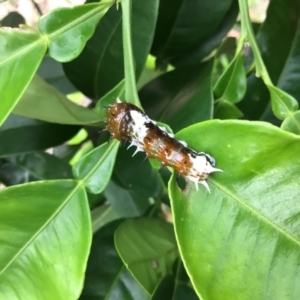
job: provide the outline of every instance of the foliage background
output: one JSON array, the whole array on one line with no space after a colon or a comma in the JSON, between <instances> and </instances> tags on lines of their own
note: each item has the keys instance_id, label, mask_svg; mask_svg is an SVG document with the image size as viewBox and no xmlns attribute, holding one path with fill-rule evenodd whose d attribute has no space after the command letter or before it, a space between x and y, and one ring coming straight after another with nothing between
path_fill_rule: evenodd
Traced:
<instances>
[{"instance_id":1,"label":"foliage background","mask_svg":"<svg viewBox=\"0 0 300 300\"><path fill-rule=\"evenodd\" d=\"M113 1L106 0L99 3L94 2L71 9L62 8L30 21L37 29L0 29L0 87L1 93L0 122L0 180L4 187L0 193L0 299L221 299L299 299L299 213L300 209L299 152L300 118L298 108L300 88L299 44L300 22L298 1L273 0L268 7L266 18L262 24L249 21L247 1L227 0L217 4L210 0L146 2L123 0L118 11ZM143 107L152 118L170 126L179 138L188 142L189 147L212 154L224 173L212 175L209 180L211 195L201 188L198 192L190 185L183 191L178 188L174 175L166 168L158 175L156 162L140 164L144 157L141 153L132 158L133 149L120 148L117 141L106 143L109 135L98 133L105 119L104 105L111 103L117 96ZM2 17L1 25L14 27L24 22L21 15L13 13ZM5 2L0 4L0 14L4 11Z\"/></svg>"}]
</instances>

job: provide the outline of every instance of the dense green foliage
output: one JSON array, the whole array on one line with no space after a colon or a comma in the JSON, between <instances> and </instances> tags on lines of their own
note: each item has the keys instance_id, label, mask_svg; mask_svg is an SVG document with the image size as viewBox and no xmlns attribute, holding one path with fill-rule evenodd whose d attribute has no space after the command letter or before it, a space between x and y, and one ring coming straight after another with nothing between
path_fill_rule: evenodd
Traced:
<instances>
[{"instance_id":1,"label":"dense green foliage","mask_svg":"<svg viewBox=\"0 0 300 300\"><path fill-rule=\"evenodd\" d=\"M73 8L60 8L41 17L36 28L23 25L17 27L22 17L16 13L2 20L1 26L16 26L16 28L0 27L0 182L5 187L0 190L0 299L111 299L154 300L167 299L187 300L250 299L300 299L300 255L300 112L297 107L300 100L300 5L298 0L274 0L269 4L266 20L261 24L252 24L249 17L247 0L150 0L103 0L99 2L91 1ZM156 161L140 163L145 158L141 152L132 158L133 149L119 146L118 140L107 143L109 136L98 132L104 125L106 111L104 106L112 103L118 97L141 107L152 118L170 126L178 138L187 142L193 149L211 154L224 172L211 175L208 181L211 193L199 185L199 192L189 183L183 191L177 186L185 184L166 168L158 174ZM79 91L91 100L88 107L80 106L65 96ZM227 36L233 26L239 34L237 39ZM72 94L70 98L78 98L78 94Z\"/></svg>"}]
</instances>

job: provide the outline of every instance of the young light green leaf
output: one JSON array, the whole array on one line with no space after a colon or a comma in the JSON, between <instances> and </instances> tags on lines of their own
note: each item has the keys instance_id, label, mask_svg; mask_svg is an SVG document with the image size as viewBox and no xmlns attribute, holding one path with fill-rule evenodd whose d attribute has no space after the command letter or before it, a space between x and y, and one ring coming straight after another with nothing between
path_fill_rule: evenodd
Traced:
<instances>
[{"instance_id":1,"label":"young light green leaf","mask_svg":"<svg viewBox=\"0 0 300 300\"><path fill-rule=\"evenodd\" d=\"M94 149L87 154L82 157L73 167L73 173L74 177L78 179L83 181L86 187L90 193L97 194L102 192L108 184L111 176L115 160L116 155L119 147L119 143L115 140L113 141L102 145Z\"/></svg>"},{"instance_id":2,"label":"young light green leaf","mask_svg":"<svg viewBox=\"0 0 300 300\"><path fill-rule=\"evenodd\" d=\"M114 0L103 0L99 3L94 3L76 6L72 8L59 8L52 11L40 19L38 24L40 32L48 38L49 48L49 55L56 60L62 62L70 61L79 55L84 47L87 41L92 35L98 23L108 10L115 2Z\"/></svg>"},{"instance_id":3,"label":"young light green leaf","mask_svg":"<svg viewBox=\"0 0 300 300\"><path fill-rule=\"evenodd\" d=\"M300 135L300 111L298 110L290 115L286 118L284 120L281 125L281 128L286 131L294 133L298 135Z\"/></svg>"},{"instance_id":4,"label":"young light green leaf","mask_svg":"<svg viewBox=\"0 0 300 300\"><path fill-rule=\"evenodd\" d=\"M297 101L292 96L280 89L274 86L268 85L267 86L270 92L272 107L274 113L277 118L282 119L286 118L289 114L297 110L299 106Z\"/></svg>"},{"instance_id":5,"label":"young light green leaf","mask_svg":"<svg viewBox=\"0 0 300 300\"><path fill-rule=\"evenodd\" d=\"M98 124L101 120L98 114L92 110L78 105L72 102L57 90L47 83L41 78L39 76L35 76L17 105L13 111L15 114L30 118L32 118L54 123L67 124Z\"/></svg>"},{"instance_id":6,"label":"young light green leaf","mask_svg":"<svg viewBox=\"0 0 300 300\"><path fill-rule=\"evenodd\" d=\"M143 218L138 219L130 219L121 224L115 233L115 244L118 252L124 263L132 274L148 293L152 294L156 286L164 275L171 272L172 264L178 255L176 243L172 225L159 219Z\"/></svg>"},{"instance_id":7,"label":"young light green leaf","mask_svg":"<svg viewBox=\"0 0 300 300\"><path fill-rule=\"evenodd\" d=\"M125 99L125 81L124 79L110 91L100 99L99 100L96 105L95 110L102 118L105 118L107 113L107 109L106 106L111 105L115 103L117 98L122 99L121 101Z\"/></svg>"},{"instance_id":8,"label":"young light green leaf","mask_svg":"<svg viewBox=\"0 0 300 300\"><path fill-rule=\"evenodd\" d=\"M198 192L190 183L184 193L177 188L174 175L169 185L176 235L183 261L198 295L202 299L238 299L242 300L263 299L283 300L287 294L289 299L297 299L300 292L300 286L293 283L300 281L300 267L298 260L300 253L300 235L298 229L300 225L300 199L299 176L300 162L299 151L300 137L263 122L231 121L218 121L214 120L192 126L178 133L178 138L185 139L193 149L211 154L216 160L216 166L225 172L212 174L208 181L211 191L210 195L201 185Z\"/></svg>"},{"instance_id":9,"label":"young light green leaf","mask_svg":"<svg viewBox=\"0 0 300 300\"><path fill-rule=\"evenodd\" d=\"M0 120L0 126L1 126L18 101L31 80L37 69L45 53L47 46L46 40L41 36L39 32L32 28L25 26L17 29L7 28L4 27L0 29L0 43L1 47L0 56L0 85L1 97ZM20 71L20 69L25 70L27 71Z\"/></svg>"},{"instance_id":10,"label":"young light green leaf","mask_svg":"<svg viewBox=\"0 0 300 300\"><path fill-rule=\"evenodd\" d=\"M26 184L7 188L0 191L0 215L1 223L0 232L1 246L0 269L0 299L43 299L47 300L60 299L78 299L83 285L85 269L91 242L91 228L89 208L84 187L76 181L70 180L63 180L59 181L49 181Z\"/></svg>"},{"instance_id":11,"label":"young light green leaf","mask_svg":"<svg viewBox=\"0 0 300 300\"><path fill-rule=\"evenodd\" d=\"M242 117L243 116L243 112L234 104L226 100L220 100L222 101L218 101L215 103L214 118L221 119L237 119Z\"/></svg>"},{"instance_id":12,"label":"young light green leaf","mask_svg":"<svg viewBox=\"0 0 300 300\"><path fill-rule=\"evenodd\" d=\"M218 100L221 101L225 100L231 103L236 103L242 100L245 94L247 86L246 73L243 64L242 56L242 52L239 52L231 62L228 67L220 77L217 82L214 88L214 92Z\"/></svg>"}]
</instances>

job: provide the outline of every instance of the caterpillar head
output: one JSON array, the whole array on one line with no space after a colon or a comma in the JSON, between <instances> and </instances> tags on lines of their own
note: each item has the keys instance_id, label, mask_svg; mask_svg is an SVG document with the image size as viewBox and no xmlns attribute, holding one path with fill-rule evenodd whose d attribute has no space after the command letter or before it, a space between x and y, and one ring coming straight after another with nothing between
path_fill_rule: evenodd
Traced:
<instances>
[{"instance_id":1,"label":"caterpillar head","mask_svg":"<svg viewBox=\"0 0 300 300\"><path fill-rule=\"evenodd\" d=\"M222 170L215 168L215 159L209 155L203 152L200 152L195 155L191 155L192 166L191 167L188 176L186 176L189 180L195 183L197 191L198 189L198 183L199 183L205 186L210 193L210 190L206 180L211 173L216 172L222 172Z\"/></svg>"}]
</instances>

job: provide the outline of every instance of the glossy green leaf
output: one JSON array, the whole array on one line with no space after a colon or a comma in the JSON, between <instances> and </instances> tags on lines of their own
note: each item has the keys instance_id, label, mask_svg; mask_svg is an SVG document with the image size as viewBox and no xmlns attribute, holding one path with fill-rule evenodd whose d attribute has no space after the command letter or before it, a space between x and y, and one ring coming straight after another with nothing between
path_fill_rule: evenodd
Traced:
<instances>
[{"instance_id":1,"label":"glossy green leaf","mask_svg":"<svg viewBox=\"0 0 300 300\"><path fill-rule=\"evenodd\" d=\"M241 51L231 62L228 67L221 76L218 80L214 88L214 92L216 97L220 101L226 101L232 103L236 103L242 100L245 94L246 90L246 73L243 64L242 55Z\"/></svg>"},{"instance_id":2,"label":"glossy green leaf","mask_svg":"<svg viewBox=\"0 0 300 300\"><path fill-rule=\"evenodd\" d=\"M43 80L36 75L30 84L17 105L14 109L12 113L26 117L37 119L49 122L64 124L95 124L101 121L98 114L92 110L78 105L72 102L57 90Z\"/></svg>"},{"instance_id":3,"label":"glossy green leaf","mask_svg":"<svg viewBox=\"0 0 300 300\"><path fill-rule=\"evenodd\" d=\"M199 299L196 294L194 290L189 286L189 279L184 268L182 263L179 258L173 265L173 274L168 274L164 277L156 288L152 295L151 300L163 300L167 299L182 300L197 300Z\"/></svg>"},{"instance_id":4,"label":"glossy green leaf","mask_svg":"<svg viewBox=\"0 0 300 300\"><path fill-rule=\"evenodd\" d=\"M0 270L0 299L78 299L83 283L84 275L91 239L90 215L84 188L78 182L70 180L50 181L33 183L7 188L0 191L0 214L1 222L0 231L1 247Z\"/></svg>"},{"instance_id":5,"label":"glossy green leaf","mask_svg":"<svg viewBox=\"0 0 300 300\"><path fill-rule=\"evenodd\" d=\"M274 113L277 118L282 119L286 118L289 114L297 110L299 106L297 102L293 97L282 90L276 87L272 86L268 86L270 93L272 105L272 108Z\"/></svg>"},{"instance_id":6,"label":"glossy green leaf","mask_svg":"<svg viewBox=\"0 0 300 300\"><path fill-rule=\"evenodd\" d=\"M113 140L112 142L104 144L94 149L81 158L73 167L73 171L74 177L83 181L87 189L90 193L97 194L103 191L109 182L112 172L114 165L116 155L119 147L119 143Z\"/></svg>"},{"instance_id":7,"label":"glossy green leaf","mask_svg":"<svg viewBox=\"0 0 300 300\"><path fill-rule=\"evenodd\" d=\"M234 104L225 100L221 100L223 101L218 101L215 103L214 118L221 119L237 119L243 116L243 114L241 110Z\"/></svg>"},{"instance_id":8,"label":"glossy green leaf","mask_svg":"<svg viewBox=\"0 0 300 300\"><path fill-rule=\"evenodd\" d=\"M298 83L300 79L300 65L299 61L300 49L300 24L299 20L300 16L300 12L299 14L297 28L297 29L294 35L293 43L290 49L289 55L286 60L285 64L278 82L277 86L285 91L297 99L298 103L300 103L300 87Z\"/></svg>"},{"instance_id":9,"label":"glossy green leaf","mask_svg":"<svg viewBox=\"0 0 300 300\"><path fill-rule=\"evenodd\" d=\"M285 119L281 125L281 127L282 129L287 131L290 132L300 135L300 112L299 110L294 113L290 115Z\"/></svg>"},{"instance_id":10,"label":"glossy green leaf","mask_svg":"<svg viewBox=\"0 0 300 300\"><path fill-rule=\"evenodd\" d=\"M216 158L216 166L225 172L212 174L208 181L211 191L210 195L203 186L199 186L198 193L192 184L183 192L177 188L174 177L169 187L174 217L175 230L182 258L188 273L200 299L274 299L298 299L300 291L299 285L293 283L300 281L300 270L298 259L300 254L299 215L300 200L299 173L300 162L299 151L300 138L263 122L231 121L218 121L214 120L189 127L178 134L178 138L186 140L196 151L204 151Z\"/></svg>"},{"instance_id":11,"label":"glossy green leaf","mask_svg":"<svg viewBox=\"0 0 300 300\"><path fill-rule=\"evenodd\" d=\"M81 145L72 145L64 144L53 148L53 155L54 155L66 162L69 162L74 156L78 151L80 149Z\"/></svg>"},{"instance_id":12,"label":"glossy green leaf","mask_svg":"<svg viewBox=\"0 0 300 300\"><path fill-rule=\"evenodd\" d=\"M181 285L183 284L178 283L173 275L166 275L159 284L155 290L151 298L151 300L163 300L167 299L182 300L197 300L199 299L196 294L191 288L186 285Z\"/></svg>"},{"instance_id":13,"label":"glossy green leaf","mask_svg":"<svg viewBox=\"0 0 300 300\"><path fill-rule=\"evenodd\" d=\"M277 0L273 0L268 7L266 19L260 28L257 34L257 40L263 58L272 81L272 82L276 84L280 78L282 70L285 68L286 61L290 53L290 50L294 39L298 24L298 18L300 17L299 2L296 0L285 1Z\"/></svg>"},{"instance_id":14,"label":"glossy green leaf","mask_svg":"<svg viewBox=\"0 0 300 300\"><path fill-rule=\"evenodd\" d=\"M43 16L39 21L38 25L40 32L48 38L49 55L56 60L62 62L70 61L79 55L84 47L87 41L93 34L98 23L115 1L111 0L103 0L99 3L81 5L70 8L59 8Z\"/></svg>"},{"instance_id":15,"label":"glossy green leaf","mask_svg":"<svg viewBox=\"0 0 300 300\"><path fill-rule=\"evenodd\" d=\"M134 192L123 188L111 181L107 187L104 193L108 201L114 210L122 217L129 217L142 216L150 205L149 199Z\"/></svg>"},{"instance_id":16,"label":"glossy green leaf","mask_svg":"<svg viewBox=\"0 0 300 300\"><path fill-rule=\"evenodd\" d=\"M7 28L0 28L0 43L1 47L0 56L0 76L1 80L0 83L1 97L0 120L0 126L1 126L18 101L31 80L37 69L47 48L47 44L38 31L29 27L25 26L17 29ZM20 73L20 69L27 70Z\"/></svg>"},{"instance_id":17,"label":"glossy green leaf","mask_svg":"<svg viewBox=\"0 0 300 300\"><path fill-rule=\"evenodd\" d=\"M70 165L58 158L54 156L44 152L33 152L31 153L23 154L0 159L0 181L4 183L6 186L19 184L34 181L50 179L60 179L73 178Z\"/></svg>"},{"instance_id":18,"label":"glossy green leaf","mask_svg":"<svg viewBox=\"0 0 300 300\"><path fill-rule=\"evenodd\" d=\"M26 118L14 115L11 115L0 129L0 157L19 154L32 151L42 150L59 145L68 140L76 134L79 128L76 126L54 124L31 119Z\"/></svg>"},{"instance_id":19,"label":"glossy green leaf","mask_svg":"<svg viewBox=\"0 0 300 300\"><path fill-rule=\"evenodd\" d=\"M68 79L65 74L63 69L62 64L56 61L50 57L49 56L45 56L38 70L37 69L37 74L52 86L65 95L72 93L77 91L77 90Z\"/></svg>"},{"instance_id":20,"label":"glossy green leaf","mask_svg":"<svg viewBox=\"0 0 300 300\"><path fill-rule=\"evenodd\" d=\"M134 147L127 149L126 145L119 149L115 165L113 179L121 185L127 189L148 198L151 197L155 197L163 193L163 186L159 175L156 169L153 169L150 164L146 161L142 163L145 158L145 153L140 152L133 156L134 151L135 151Z\"/></svg>"},{"instance_id":21,"label":"glossy green leaf","mask_svg":"<svg viewBox=\"0 0 300 300\"><path fill-rule=\"evenodd\" d=\"M94 34L87 44L80 56L73 61L64 65L64 70L71 81L76 87L90 98L97 100L117 85L124 77L124 64L122 34L122 11L119 7L118 11L114 5L103 18L97 27ZM158 0L146 1L132 0L132 24L131 28L132 40L132 45L134 54L135 72L136 79L138 79L144 67L146 59L150 49L154 33L157 14Z\"/></svg>"},{"instance_id":22,"label":"glossy green leaf","mask_svg":"<svg viewBox=\"0 0 300 300\"><path fill-rule=\"evenodd\" d=\"M226 34L232 27L236 19L238 11L237 1L228 0L224 1L199 0L193 1L178 0L174 1L162 0L160 2L159 13L154 41L152 46L151 53L157 57L159 66L163 68L169 63L179 66L190 64L191 65L200 61L212 51L222 40Z\"/></svg>"},{"instance_id":23,"label":"glossy green leaf","mask_svg":"<svg viewBox=\"0 0 300 300\"><path fill-rule=\"evenodd\" d=\"M163 122L169 125L175 132L194 123L212 118L213 100L211 81L212 61L196 65L195 66L178 68L162 75L153 80L141 89L139 94L144 108L147 114L152 118Z\"/></svg>"},{"instance_id":24,"label":"glossy green leaf","mask_svg":"<svg viewBox=\"0 0 300 300\"><path fill-rule=\"evenodd\" d=\"M176 243L172 225L160 219L144 218L137 219L130 219L121 224L115 233L115 244L118 252L124 263L132 274L148 293L152 293L157 285L164 275L171 272L171 268L174 261L178 255Z\"/></svg>"},{"instance_id":25,"label":"glossy green leaf","mask_svg":"<svg viewBox=\"0 0 300 300\"><path fill-rule=\"evenodd\" d=\"M300 16L299 1L297 0L284 1L280 0L272 0L269 5L265 22L261 26L256 37L263 60L273 83L299 100L300 90L297 92L298 87L297 65L293 63L298 60L299 47L291 48L293 43L297 44L296 40L299 39L298 28L299 28L298 21ZM261 78L257 78L254 73L248 77L247 84L247 90L244 101L240 102L238 106L243 112L246 119L250 119L254 120L261 119L270 121L278 125L278 121L274 116L271 106L268 108L270 97L268 90L262 82ZM290 77L285 72L293 68L296 72ZM284 77L290 81L292 76L293 80L289 86Z\"/></svg>"},{"instance_id":26,"label":"glossy green leaf","mask_svg":"<svg viewBox=\"0 0 300 300\"><path fill-rule=\"evenodd\" d=\"M92 223L93 231L94 232L98 231L99 229L108 223L117 219L120 219L121 217L114 209L111 205L105 204L103 205L98 207L92 210L91 215L92 219Z\"/></svg>"},{"instance_id":27,"label":"glossy green leaf","mask_svg":"<svg viewBox=\"0 0 300 300\"><path fill-rule=\"evenodd\" d=\"M145 300L150 299L146 293L139 285L132 276L126 269L118 255L118 254L114 246L114 233L123 220L116 220L104 226L94 234L91 250L88 262L84 287L80 300L89 300L93 299L102 300L114 300L118 299L127 300Z\"/></svg>"},{"instance_id":28,"label":"glossy green leaf","mask_svg":"<svg viewBox=\"0 0 300 300\"><path fill-rule=\"evenodd\" d=\"M175 283L174 276L170 274L167 274L159 283L152 295L151 300L157 300L172 299L173 295L173 292L175 287Z\"/></svg>"},{"instance_id":29,"label":"glossy green leaf","mask_svg":"<svg viewBox=\"0 0 300 300\"><path fill-rule=\"evenodd\" d=\"M110 91L100 99L99 100L96 105L95 108L95 110L103 119L106 118L107 110L107 106L115 103L117 98L121 99L125 99L125 89L124 80L123 80L118 84Z\"/></svg>"},{"instance_id":30,"label":"glossy green leaf","mask_svg":"<svg viewBox=\"0 0 300 300\"><path fill-rule=\"evenodd\" d=\"M87 193L89 204L90 208L94 210L96 207L100 207L100 205L101 205L106 201L105 197L103 193L97 194L95 194ZM93 226L93 230L94 232L94 228Z\"/></svg>"}]
</instances>

